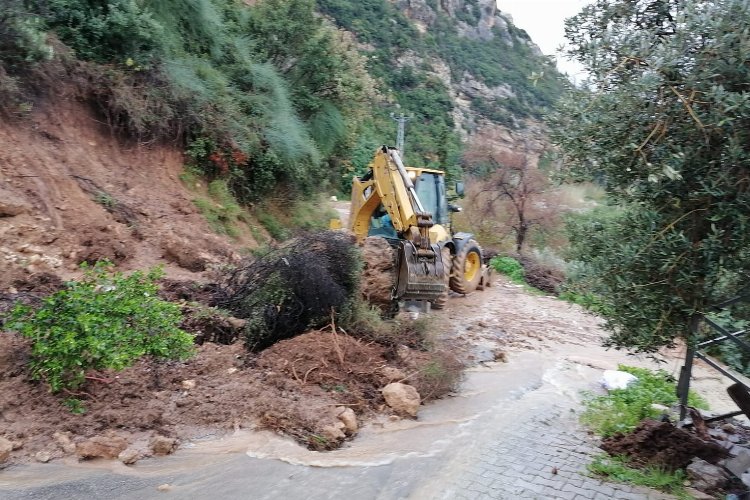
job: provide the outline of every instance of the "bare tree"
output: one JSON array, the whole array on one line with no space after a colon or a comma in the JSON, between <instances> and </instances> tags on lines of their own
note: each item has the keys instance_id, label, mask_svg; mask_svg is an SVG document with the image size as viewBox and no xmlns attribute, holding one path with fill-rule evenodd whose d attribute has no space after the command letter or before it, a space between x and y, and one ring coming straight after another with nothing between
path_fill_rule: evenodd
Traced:
<instances>
[{"instance_id":1,"label":"bare tree","mask_svg":"<svg viewBox=\"0 0 750 500\"><path fill-rule=\"evenodd\" d=\"M476 200L483 215L498 219L507 217L507 226L514 236L516 252L522 253L530 232L535 227L548 227L555 222L557 209L550 196L550 182L548 176L538 168L536 158L526 143L521 152L517 153L496 149L489 149L485 146L473 146L466 152L465 160L470 165L482 165L490 171L485 178L479 181Z\"/></svg>"}]
</instances>

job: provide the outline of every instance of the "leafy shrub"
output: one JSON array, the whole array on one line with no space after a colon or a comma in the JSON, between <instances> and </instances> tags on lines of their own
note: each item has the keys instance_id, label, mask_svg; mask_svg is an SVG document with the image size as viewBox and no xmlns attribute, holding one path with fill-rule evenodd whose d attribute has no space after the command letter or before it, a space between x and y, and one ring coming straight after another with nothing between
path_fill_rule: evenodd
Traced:
<instances>
[{"instance_id":1,"label":"leafy shrub","mask_svg":"<svg viewBox=\"0 0 750 500\"><path fill-rule=\"evenodd\" d=\"M612 390L607 395L590 397L585 403L585 410L581 417L581 421L601 436L608 437L619 432L626 433L632 431L645 418L659 418L660 412L652 408L651 404L658 404L670 406L678 402L675 380L666 372L662 370L655 371L623 365L619 365L618 370L630 373L639 379L625 389ZM707 409L708 405L705 400L691 391L688 400L690 406Z\"/></svg>"},{"instance_id":2,"label":"leafy shrub","mask_svg":"<svg viewBox=\"0 0 750 500\"><path fill-rule=\"evenodd\" d=\"M519 284L525 284L524 275L525 277L524 269L520 262L512 257L502 256L497 256L490 260L490 264L493 268L496 271L507 276L512 282Z\"/></svg>"},{"instance_id":3,"label":"leafy shrub","mask_svg":"<svg viewBox=\"0 0 750 500\"><path fill-rule=\"evenodd\" d=\"M99 262L93 267L82 266L86 271L82 280L67 283L66 288L46 298L37 310L19 303L11 312L5 327L33 340L31 370L34 378L46 380L53 392L77 388L85 382L86 371L106 369L122 370L146 355L158 358L181 359L189 357L193 351L193 338L178 328L181 319L180 306L158 299L155 281L164 274L158 267L145 274L138 271L128 276L111 271L109 262Z\"/></svg>"}]
</instances>

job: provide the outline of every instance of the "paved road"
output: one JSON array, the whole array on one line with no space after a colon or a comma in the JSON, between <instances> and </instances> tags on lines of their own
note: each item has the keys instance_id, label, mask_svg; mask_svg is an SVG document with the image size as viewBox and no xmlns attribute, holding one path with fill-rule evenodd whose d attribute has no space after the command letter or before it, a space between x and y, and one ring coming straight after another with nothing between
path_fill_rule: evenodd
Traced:
<instances>
[{"instance_id":1,"label":"paved road","mask_svg":"<svg viewBox=\"0 0 750 500\"><path fill-rule=\"evenodd\" d=\"M596 451L590 437L579 428L574 410L581 389L591 389L601 371L551 350L515 353L509 363L471 369L460 395L428 406L422 410L418 421L384 422L367 427L349 448L323 454L310 452L270 434L246 434L218 443L199 444L165 459L144 461L131 468L118 463L82 464L57 463L9 468L0 473L0 499L92 499L204 498L311 499L475 499L558 498L563 499L622 498L664 498L650 491L600 481L587 475L585 466ZM596 360L610 355L597 348L577 349L577 353Z\"/></svg>"}]
</instances>

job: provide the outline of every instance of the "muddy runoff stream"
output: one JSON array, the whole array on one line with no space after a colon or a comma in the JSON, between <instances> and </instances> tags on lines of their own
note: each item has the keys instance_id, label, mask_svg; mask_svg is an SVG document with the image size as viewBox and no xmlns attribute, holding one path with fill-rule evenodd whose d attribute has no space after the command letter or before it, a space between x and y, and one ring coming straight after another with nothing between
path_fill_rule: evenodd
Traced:
<instances>
[{"instance_id":1,"label":"muddy runoff stream","mask_svg":"<svg viewBox=\"0 0 750 500\"><path fill-rule=\"evenodd\" d=\"M131 467L115 461L79 462L69 459L46 464L15 466L0 472L0 499L131 499L156 498L166 495L173 498L356 498L361 499L452 498L464 487L461 478L492 458L487 450L503 450L504 459L521 462L530 460L519 429L523 428L529 440L543 436L547 426L578 436L582 432L576 422L582 391L596 391L601 372L623 362L634 365L655 366L651 360L601 348L598 320L577 308L551 298L530 296L510 284L501 284L488 292L452 300L450 310L440 313L443 323L461 325L445 330L462 339L478 363L469 370L457 395L422 407L417 420L377 421L365 425L353 442L338 450L324 453L310 451L287 439L268 432L239 431L223 439L189 442L170 457L142 461ZM729 400L721 395L722 380L699 366L696 373L716 411L732 410ZM499 349L507 353L508 363L484 361ZM661 366L669 371L677 368L676 357Z\"/></svg>"}]
</instances>

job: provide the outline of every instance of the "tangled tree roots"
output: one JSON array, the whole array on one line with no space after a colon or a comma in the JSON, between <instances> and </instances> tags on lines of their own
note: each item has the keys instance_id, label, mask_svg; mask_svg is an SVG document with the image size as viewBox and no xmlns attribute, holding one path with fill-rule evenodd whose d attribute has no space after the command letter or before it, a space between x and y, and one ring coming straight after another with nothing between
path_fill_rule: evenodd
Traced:
<instances>
[{"instance_id":1,"label":"tangled tree roots","mask_svg":"<svg viewBox=\"0 0 750 500\"><path fill-rule=\"evenodd\" d=\"M302 236L248 264L241 265L224 279L214 305L228 310L236 317L246 319L245 336L247 349L262 350L280 340L293 337L328 320L333 312L338 311L352 299L358 290L358 278L361 260L351 235L341 232L326 232Z\"/></svg>"}]
</instances>

